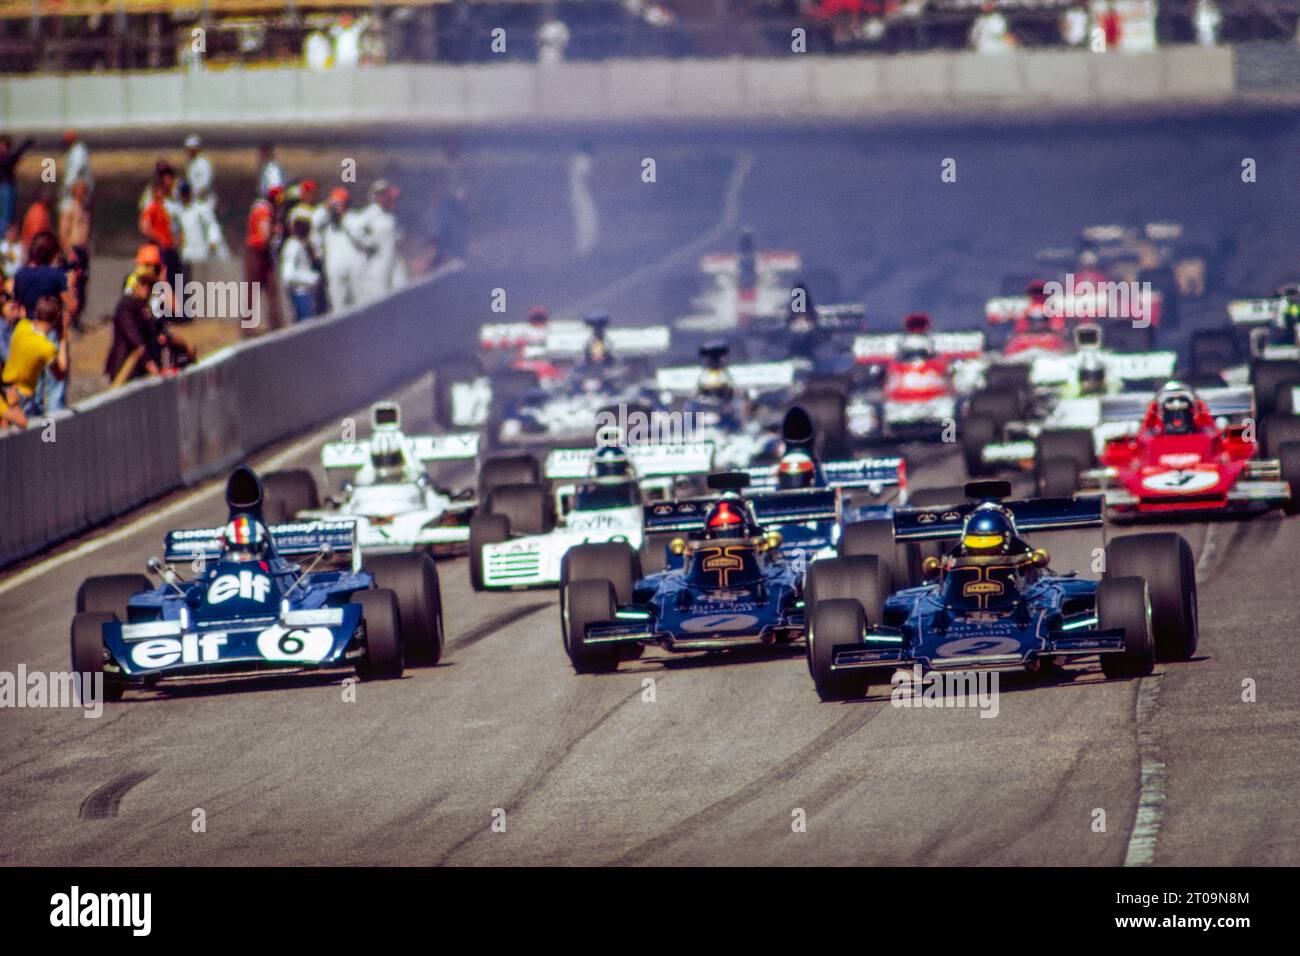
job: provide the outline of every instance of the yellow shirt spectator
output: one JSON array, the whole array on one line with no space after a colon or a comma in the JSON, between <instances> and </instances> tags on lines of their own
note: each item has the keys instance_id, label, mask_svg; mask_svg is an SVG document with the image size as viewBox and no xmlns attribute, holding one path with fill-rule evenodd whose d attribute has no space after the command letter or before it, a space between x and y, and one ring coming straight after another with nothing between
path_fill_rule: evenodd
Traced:
<instances>
[{"instance_id":1,"label":"yellow shirt spectator","mask_svg":"<svg viewBox=\"0 0 1300 956\"><path fill-rule=\"evenodd\" d=\"M27 399L34 395L41 373L58 356L58 347L39 332L34 329L30 320L23 318L15 326L10 343L9 355L3 369L3 384L13 386Z\"/></svg>"}]
</instances>

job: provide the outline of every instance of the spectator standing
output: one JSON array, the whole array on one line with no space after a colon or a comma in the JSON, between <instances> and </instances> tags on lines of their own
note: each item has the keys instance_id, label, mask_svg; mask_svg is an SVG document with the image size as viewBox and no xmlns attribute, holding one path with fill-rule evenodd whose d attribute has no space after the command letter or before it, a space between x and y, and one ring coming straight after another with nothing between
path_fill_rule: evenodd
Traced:
<instances>
[{"instance_id":1,"label":"spectator standing","mask_svg":"<svg viewBox=\"0 0 1300 956\"><path fill-rule=\"evenodd\" d=\"M60 251L59 239L51 232L45 231L36 235L29 246L28 263L18 270L14 278L13 295L27 317L33 316L39 299L49 296L54 296L62 299L69 313L75 311L75 282L69 283L69 273L55 264Z\"/></svg>"},{"instance_id":2,"label":"spectator standing","mask_svg":"<svg viewBox=\"0 0 1300 956\"><path fill-rule=\"evenodd\" d=\"M357 238L358 226L356 212L349 210L350 197L346 188L338 187L332 190L323 208L327 218L322 230L324 275L327 286L329 309L336 310L346 308L358 302L357 286L360 280L360 272L365 260Z\"/></svg>"},{"instance_id":3,"label":"spectator standing","mask_svg":"<svg viewBox=\"0 0 1300 956\"><path fill-rule=\"evenodd\" d=\"M15 327L18 322L23 317L21 308L14 298L11 292L4 284L0 284L0 369L8 357L9 344Z\"/></svg>"},{"instance_id":4,"label":"spectator standing","mask_svg":"<svg viewBox=\"0 0 1300 956\"><path fill-rule=\"evenodd\" d=\"M329 38L320 29L309 32L304 40L303 53L305 63L308 69L315 72L322 72L328 70L332 65L332 48Z\"/></svg>"},{"instance_id":5,"label":"spectator standing","mask_svg":"<svg viewBox=\"0 0 1300 956\"><path fill-rule=\"evenodd\" d=\"M88 196L93 192L93 179L88 149L75 130L68 130L63 135L63 143L65 151L63 176L61 184L61 199L71 196L73 184L79 180L85 182Z\"/></svg>"},{"instance_id":6,"label":"spectator standing","mask_svg":"<svg viewBox=\"0 0 1300 956\"><path fill-rule=\"evenodd\" d=\"M590 185L593 168L593 160L590 147L583 146L575 154L570 164L569 175L570 196L569 200L575 226L575 252L580 257L585 257L594 250L599 232L599 216Z\"/></svg>"},{"instance_id":7,"label":"spectator standing","mask_svg":"<svg viewBox=\"0 0 1300 956\"><path fill-rule=\"evenodd\" d=\"M296 322L308 319L316 315L317 295L321 277L316 268L310 245L310 214L300 207L291 214L289 234L282 247L280 257L280 279L286 290L295 312Z\"/></svg>"},{"instance_id":8,"label":"spectator standing","mask_svg":"<svg viewBox=\"0 0 1300 956\"><path fill-rule=\"evenodd\" d=\"M1087 9L1081 4L1075 4L1062 13L1060 23L1061 37L1064 44L1070 47L1082 47L1087 43L1089 31L1089 21Z\"/></svg>"},{"instance_id":9,"label":"spectator standing","mask_svg":"<svg viewBox=\"0 0 1300 956\"><path fill-rule=\"evenodd\" d=\"M78 179L73 182L69 195L61 201L59 212L59 237L66 265L76 273L75 292L76 302L71 311L71 324L78 332L85 331L80 320L86 301L86 291L91 254L92 216L89 204L89 186L84 180Z\"/></svg>"},{"instance_id":10,"label":"spectator standing","mask_svg":"<svg viewBox=\"0 0 1300 956\"><path fill-rule=\"evenodd\" d=\"M386 180L379 179L371 187L372 202L361 211L358 222L360 244L365 255L361 270L359 287L356 291L361 301L384 296L397 286L398 280L396 204L400 191Z\"/></svg>"},{"instance_id":11,"label":"spectator standing","mask_svg":"<svg viewBox=\"0 0 1300 956\"><path fill-rule=\"evenodd\" d=\"M66 320L62 304L57 296L43 296L38 300L30 318L21 319L15 327L10 341L9 352L0 377L8 405L17 405L28 418L44 414L36 390L47 367L56 379L63 380L67 376L69 362Z\"/></svg>"},{"instance_id":12,"label":"spectator standing","mask_svg":"<svg viewBox=\"0 0 1300 956\"><path fill-rule=\"evenodd\" d=\"M985 0L981 13L973 22L969 37L971 47L981 53L1001 53L1009 51L1013 44L1006 18L991 0Z\"/></svg>"},{"instance_id":13,"label":"spectator standing","mask_svg":"<svg viewBox=\"0 0 1300 956\"><path fill-rule=\"evenodd\" d=\"M115 310L113 317L113 339L104 369L112 387L117 387L134 378L158 374L160 370L157 342L158 324L151 311L149 301L154 278L148 271L135 271L129 278L126 289Z\"/></svg>"},{"instance_id":14,"label":"spectator standing","mask_svg":"<svg viewBox=\"0 0 1300 956\"><path fill-rule=\"evenodd\" d=\"M369 20L366 16L356 20L349 14L345 13L340 18L339 22L330 29L334 39L334 66L340 68L355 68L360 64L362 41L365 32L369 25Z\"/></svg>"},{"instance_id":15,"label":"spectator standing","mask_svg":"<svg viewBox=\"0 0 1300 956\"><path fill-rule=\"evenodd\" d=\"M539 64L548 65L563 62L570 38L570 31L566 24L560 20L553 9L547 11L537 32L536 37Z\"/></svg>"},{"instance_id":16,"label":"spectator standing","mask_svg":"<svg viewBox=\"0 0 1300 956\"><path fill-rule=\"evenodd\" d=\"M1203 46L1218 46L1220 29L1223 17L1215 0L1197 0L1194 12L1194 19L1198 43Z\"/></svg>"},{"instance_id":17,"label":"spectator standing","mask_svg":"<svg viewBox=\"0 0 1300 956\"><path fill-rule=\"evenodd\" d=\"M269 143L263 143L259 150L261 163L259 175L258 196L267 196L272 188L284 189L285 183L285 176L282 168L275 158L275 150L273 145Z\"/></svg>"},{"instance_id":18,"label":"spectator standing","mask_svg":"<svg viewBox=\"0 0 1300 956\"><path fill-rule=\"evenodd\" d=\"M19 223L10 221L4 229L3 238L0 242L0 285L6 279L12 279L20 268L27 262L26 247L21 238L21 231Z\"/></svg>"},{"instance_id":19,"label":"spectator standing","mask_svg":"<svg viewBox=\"0 0 1300 956\"><path fill-rule=\"evenodd\" d=\"M182 267L185 275L201 282L208 278L208 265L212 258L220 253L220 228L210 206L199 202L190 183L186 181L179 186L180 208L178 218L181 234L181 254Z\"/></svg>"},{"instance_id":20,"label":"spectator standing","mask_svg":"<svg viewBox=\"0 0 1300 956\"><path fill-rule=\"evenodd\" d=\"M52 217L53 198L50 190L42 189L26 212L22 222L21 238L26 245L30 247L35 236L43 232L52 232L54 227Z\"/></svg>"},{"instance_id":21,"label":"spectator standing","mask_svg":"<svg viewBox=\"0 0 1300 956\"><path fill-rule=\"evenodd\" d=\"M165 271L165 281L173 281L182 270L182 264L179 252L179 230L174 214L175 208L169 198L175 183L175 174L168 166L166 171L160 171L153 185L152 197L141 212L139 220L139 229L146 241L158 247Z\"/></svg>"},{"instance_id":22,"label":"spectator standing","mask_svg":"<svg viewBox=\"0 0 1300 956\"><path fill-rule=\"evenodd\" d=\"M7 135L0 134L0 230L7 230L9 223L17 221L17 201L16 168L25 153L35 142L30 137L15 149L11 138Z\"/></svg>"},{"instance_id":23,"label":"spectator standing","mask_svg":"<svg viewBox=\"0 0 1300 956\"><path fill-rule=\"evenodd\" d=\"M278 285L274 263L275 206L282 189L277 185L252 204L247 221L244 264L245 280L255 285L259 291L259 314L251 328L244 328L244 334L252 334L252 330L265 325L266 329L274 330L282 327Z\"/></svg>"},{"instance_id":24,"label":"spectator standing","mask_svg":"<svg viewBox=\"0 0 1300 956\"><path fill-rule=\"evenodd\" d=\"M201 139L196 135L189 135L184 143L188 159L185 171L185 180L190 186L194 201L199 204L208 206L216 213L216 197L214 185L214 172L212 164L202 149Z\"/></svg>"}]
</instances>

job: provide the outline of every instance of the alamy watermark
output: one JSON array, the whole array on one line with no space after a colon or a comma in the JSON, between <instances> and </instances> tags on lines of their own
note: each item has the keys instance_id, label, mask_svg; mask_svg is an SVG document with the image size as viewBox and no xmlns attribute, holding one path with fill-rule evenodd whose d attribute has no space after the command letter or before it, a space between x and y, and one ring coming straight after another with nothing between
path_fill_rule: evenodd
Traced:
<instances>
[{"instance_id":1,"label":"alamy watermark","mask_svg":"<svg viewBox=\"0 0 1300 956\"><path fill-rule=\"evenodd\" d=\"M625 404L620 404L616 409L605 409L596 415L597 444L601 446L621 445L683 444L695 441L700 427L699 414L688 411L648 411L634 406L630 408Z\"/></svg>"},{"instance_id":2,"label":"alamy watermark","mask_svg":"<svg viewBox=\"0 0 1300 956\"><path fill-rule=\"evenodd\" d=\"M83 708L85 718L99 718L104 710L104 674L85 672L28 672L25 664L19 664L16 673L0 670L0 708Z\"/></svg>"},{"instance_id":3,"label":"alamy watermark","mask_svg":"<svg viewBox=\"0 0 1300 956\"><path fill-rule=\"evenodd\" d=\"M1044 283L1044 310L1048 316L1075 319L1105 318L1114 319L1131 319L1135 328L1144 328L1150 325L1153 312L1153 288L1150 282L1106 281L1095 282L1088 280L1076 281L1074 273L1067 273L1064 282L1052 281Z\"/></svg>"},{"instance_id":4,"label":"alamy watermark","mask_svg":"<svg viewBox=\"0 0 1300 956\"><path fill-rule=\"evenodd\" d=\"M151 287L150 308L155 318L202 318L239 319L242 327L254 326L260 313L261 292L259 283L233 280L200 282L192 279L187 281L183 273L177 272L174 282L158 281Z\"/></svg>"},{"instance_id":5,"label":"alamy watermark","mask_svg":"<svg viewBox=\"0 0 1300 956\"><path fill-rule=\"evenodd\" d=\"M907 709L963 708L978 709L980 718L995 718L999 712L999 673L995 671L955 671L951 672L923 671L919 663L913 665L912 670L898 669L892 676L891 706Z\"/></svg>"}]
</instances>

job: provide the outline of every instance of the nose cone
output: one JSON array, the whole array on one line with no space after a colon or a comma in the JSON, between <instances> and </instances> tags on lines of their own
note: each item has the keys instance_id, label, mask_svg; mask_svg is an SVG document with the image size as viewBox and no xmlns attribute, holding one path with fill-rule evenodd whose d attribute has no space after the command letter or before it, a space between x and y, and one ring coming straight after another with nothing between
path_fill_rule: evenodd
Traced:
<instances>
[{"instance_id":1,"label":"nose cone","mask_svg":"<svg viewBox=\"0 0 1300 956\"><path fill-rule=\"evenodd\" d=\"M246 466L239 466L231 475L227 483L226 496L226 503L231 514L238 513L252 514L260 518L262 513L263 492L261 481L253 470Z\"/></svg>"}]
</instances>

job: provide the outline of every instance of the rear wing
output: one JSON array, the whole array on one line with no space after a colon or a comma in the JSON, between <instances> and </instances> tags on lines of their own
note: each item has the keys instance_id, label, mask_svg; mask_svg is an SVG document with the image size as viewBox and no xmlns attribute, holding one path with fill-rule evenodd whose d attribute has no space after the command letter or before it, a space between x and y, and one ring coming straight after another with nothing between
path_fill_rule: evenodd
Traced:
<instances>
[{"instance_id":1,"label":"rear wing","mask_svg":"<svg viewBox=\"0 0 1300 956\"><path fill-rule=\"evenodd\" d=\"M757 252L755 258L757 270L761 272L791 272L799 270L803 265L799 253L787 250ZM707 275L724 275L735 274L738 268L739 254L714 253L706 255L700 259L700 270Z\"/></svg>"},{"instance_id":2,"label":"rear wing","mask_svg":"<svg viewBox=\"0 0 1300 956\"><path fill-rule=\"evenodd\" d=\"M1178 353L1169 352L1126 353L1098 352L1098 358L1105 367L1107 378L1116 381L1142 381L1155 380L1166 381L1173 377ZM1046 355L1035 358L1030 367L1030 382L1036 386L1047 386L1060 385L1073 380L1077 377L1080 364L1080 353L1069 355Z\"/></svg>"},{"instance_id":3,"label":"rear wing","mask_svg":"<svg viewBox=\"0 0 1300 956\"><path fill-rule=\"evenodd\" d=\"M587 334L587 328L582 322L571 320L550 321L543 325L536 325L526 322L500 323L491 323L481 326L479 334L479 346L485 350L503 349L516 349L528 346L544 346L549 335L555 333L568 333Z\"/></svg>"},{"instance_id":4,"label":"rear wing","mask_svg":"<svg viewBox=\"0 0 1300 956\"><path fill-rule=\"evenodd\" d=\"M404 436L404 447L413 459L420 462L472 459L477 457L479 449L479 435L475 431L434 436ZM321 458L323 467L327 469L359 469L367 463L370 453L369 441L361 440L352 442L328 442L322 448Z\"/></svg>"},{"instance_id":5,"label":"rear wing","mask_svg":"<svg viewBox=\"0 0 1300 956\"><path fill-rule=\"evenodd\" d=\"M354 521L307 521L273 525L268 528L276 551L281 557L290 558L314 555L327 543L337 554L351 554L354 569L360 566ZM223 552L222 527L215 528L172 531L165 538L165 562L170 563L219 560Z\"/></svg>"},{"instance_id":6,"label":"rear wing","mask_svg":"<svg viewBox=\"0 0 1300 956\"><path fill-rule=\"evenodd\" d=\"M1022 533L1103 526L1104 495L1081 495L1071 498L1053 498L1010 500L1002 503L1012 511L1017 531ZM894 532L896 541L930 540L956 537L960 535L966 518L980 502L966 501L945 507L921 509L897 509L894 513Z\"/></svg>"},{"instance_id":7,"label":"rear wing","mask_svg":"<svg viewBox=\"0 0 1300 956\"><path fill-rule=\"evenodd\" d=\"M819 463L827 488L869 488L879 495L886 487L905 485L905 466L902 458L882 458L876 459L833 461ZM759 466L745 469L750 478L749 488L761 491L773 490L777 487L776 466Z\"/></svg>"},{"instance_id":8,"label":"rear wing","mask_svg":"<svg viewBox=\"0 0 1300 956\"><path fill-rule=\"evenodd\" d=\"M801 489L766 493L762 492L746 498L759 524L768 528L811 521L839 520L839 497L835 489ZM714 497L682 499L648 505L644 509L644 530L646 534L672 532L684 533L702 530L709 510L718 499Z\"/></svg>"},{"instance_id":9,"label":"rear wing","mask_svg":"<svg viewBox=\"0 0 1300 956\"><path fill-rule=\"evenodd\" d=\"M992 298L986 301L985 308L985 314L987 322L995 324L1014 321L1021 317L1028 310L1030 303L1030 297L1025 295L1019 296L1004 296Z\"/></svg>"},{"instance_id":10,"label":"rear wing","mask_svg":"<svg viewBox=\"0 0 1300 956\"><path fill-rule=\"evenodd\" d=\"M772 391L793 387L797 368L793 360L779 362L745 363L726 366L726 370L737 388L748 391ZM656 372L655 389L678 394L693 394L699 385L701 368L697 366L659 368Z\"/></svg>"},{"instance_id":11,"label":"rear wing","mask_svg":"<svg viewBox=\"0 0 1300 956\"><path fill-rule=\"evenodd\" d=\"M624 449L638 478L702 474L713 472L715 445L710 441L676 443L629 445ZM588 476L595 450L588 448L553 449L546 457L543 468L544 477L548 480L578 480Z\"/></svg>"},{"instance_id":12,"label":"rear wing","mask_svg":"<svg viewBox=\"0 0 1300 956\"><path fill-rule=\"evenodd\" d=\"M929 334L939 357L952 361L979 358L985 351L985 334L981 331L964 332L939 332ZM860 335L853 340L853 352L857 364L885 364L897 354L904 336L901 332L890 334Z\"/></svg>"},{"instance_id":13,"label":"rear wing","mask_svg":"<svg viewBox=\"0 0 1300 956\"><path fill-rule=\"evenodd\" d=\"M1234 324L1246 326L1275 325L1282 325L1285 299L1281 297L1246 299L1230 301L1228 305L1229 317Z\"/></svg>"},{"instance_id":14,"label":"rear wing","mask_svg":"<svg viewBox=\"0 0 1300 956\"><path fill-rule=\"evenodd\" d=\"M1253 389L1250 385L1199 390L1196 396L1205 402L1211 415L1233 419L1243 418L1252 414L1254 409L1254 398ZM1100 418L1101 422L1131 421L1135 423L1142 419L1154 397L1154 392L1135 392L1102 397L1100 401Z\"/></svg>"},{"instance_id":15,"label":"rear wing","mask_svg":"<svg viewBox=\"0 0 1300 956\"><path fill-rule=\"evenodd\" d=\"M611 351L617 357L641 357L662 355L668 352L671 342L671 329L665 325L640 327L608 327L604 334ZM544 342L528 352L534 357L563 358L581 358L591 335L591 330L583 323L550 323Z\"/></svg>"}]
</instances>

